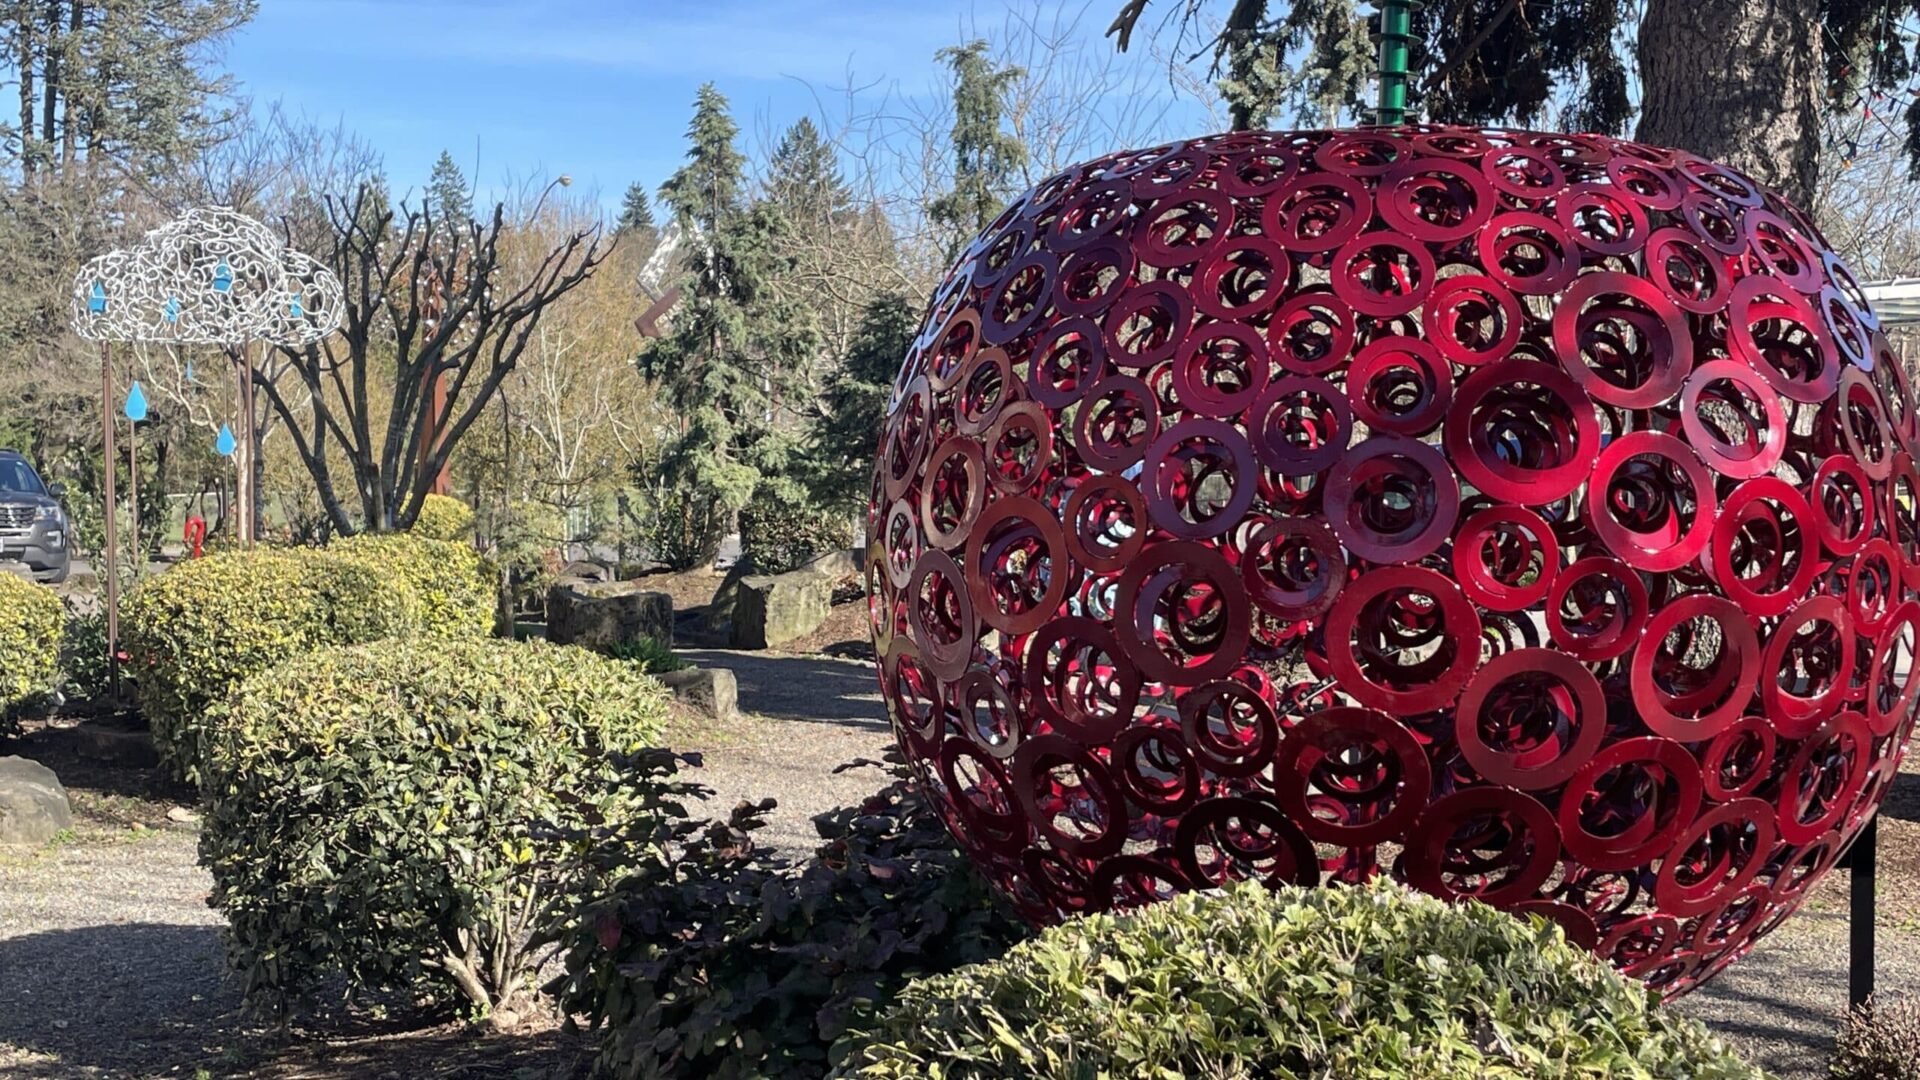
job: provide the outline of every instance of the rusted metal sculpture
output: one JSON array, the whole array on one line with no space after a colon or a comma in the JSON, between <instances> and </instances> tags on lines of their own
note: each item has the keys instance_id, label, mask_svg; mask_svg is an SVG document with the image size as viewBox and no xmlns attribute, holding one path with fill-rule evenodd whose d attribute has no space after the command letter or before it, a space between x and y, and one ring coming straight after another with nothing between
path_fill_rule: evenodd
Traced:
<instances>
[{"instance_id":1,"label":"rusted metal sculpture","mask_svg":"<svg viewBox=\"0 0 1920 1080\"><path fill-rule=\"evenodd\" d=\"M1234 134L1109 156L1065 172L1022 196L963 253L938 290L892 395L872 493L867 577L882 686L900 742L960 844L1035 923L1243 877L1306 884L1392 874L1423 890L1538 914L1669 996L1704 981L1793 911L1866 822L1891 783L1914 723L1920 603L1920 428L1901 368L1854 279L1805 215L1734 171L1687 154L1600 137L1432 127Z\"/></svg>"}]
</instances>

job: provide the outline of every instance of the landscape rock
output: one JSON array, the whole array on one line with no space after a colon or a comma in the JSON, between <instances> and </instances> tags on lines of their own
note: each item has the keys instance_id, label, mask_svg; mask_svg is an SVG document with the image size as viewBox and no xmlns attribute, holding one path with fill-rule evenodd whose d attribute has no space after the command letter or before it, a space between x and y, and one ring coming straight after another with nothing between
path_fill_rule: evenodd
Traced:
<instances>
[{"instance_id":1,"label":"landscape rock","mask_svg":"<svg viewBox=\"0 0 1920 1080\"><path fill-rule=\"evenodd\" d=\"M794 573L806 573L829 578L837 582L851 577L856 578L862 575L864 566L864 552L860 549L843 549L821 554L795 570Z\"/></svg>"},{"instance_id":2,"label":"landscape rock","mask_svg":"<svg viewBox=\"0 0 1920 1080\"><path fill-rule=\"evenodd\" d=\"M734 673L724 668L699 668L695 667L662 673L657 676L663 684L672 690L676 699L706 716L717 719L730 719L738 712L738 686Z\"/></svg>"},{"instance_id":3,"label":"landscape rock","mask_svg":"<svg viewBox=\"0 0 1920 1080\"><path fill-rule=\"evenodd\" d=\"M775 648L816 631L829 617L837 579L802 569L787 574L741 578L731 623L730 642L734 648L755 649Z\"/></svg>"},{"instance_id":4,"label":"landscape rock","mask_svg":"<svg viewBox=\"0 0 1920 1080\"><path fill-rule=\"evenodd\" d=\"M593 561L577 561L569 562L561 571L559 577L564 579L569 578L592 582L608 582L615 579L614 571L607 566Z\"/></svg>"},{"instance_id":5,"label":"landscape rock","mask_svg":"<svg viewBox=\"0 0 1920 1080\"><path fill-rule=\"evenodd\" d=\"M0 758L0 845L42 845L73 824L72 810L64 788L51 770L36 762L16 756Z\"/></svg>"},{"instance_id":6,"label":"landscape rock","mask_svg":"<svg viewBox=\"0 0 1920 1080\"><path fill-rule=\"evenodd\" d=\"M670 647L673 640L673 608L670 594L646 590L641 582L611 582L601 583L557 584L549 590L547 602L548 640L562 644L574 644L603 651L646 637Z\"/></svg>"}]
</instances>

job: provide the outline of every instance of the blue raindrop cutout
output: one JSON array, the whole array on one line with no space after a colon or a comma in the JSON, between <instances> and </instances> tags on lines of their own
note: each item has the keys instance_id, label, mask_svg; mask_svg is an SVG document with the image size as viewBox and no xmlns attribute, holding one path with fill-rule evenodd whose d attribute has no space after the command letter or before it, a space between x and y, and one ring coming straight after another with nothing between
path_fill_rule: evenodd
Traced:
<instances>
[{"instance_id":1,"label":"blue raindrop cutout","mask_svg":"<svg viewBox=\"0 0 1920 1080\"><path fill-rule=\"evenodd\" d=\"M194 372L192 361L188 360L186 364L185 371L185 378L187 382L191 384L197 382Z\"/></svg>"},{"instance_id":2,"label":"blue raindrop cutout","mask_svg":"<svg viewBox=\"0 0 1920 1080\"><path fill-rule=\"evenodd\" d=\"M233 283L233 275L230 265L223 259L216 268L213 280L213 287L217 292L224 293L230 291Z\"/></svg>"},{"instance_id":3,"label":"blue raindrop cutout","mask_svg":"<svg viewBox=\"0 0 1920 1080\"><path fill-rule=\"evenodd\" d=\"M237 444L229 426L223 424L218 436L216 447L217 452L223 456L231 456L235 451Z\"/></svg>"},{"instance_id":4,"label":"blue raindrop cutout","mask_svg":"<svg viewBox=\"0 0 1920 1080\"><path fill-rule=\"evenodd\" d=\"M138 380L134 380L130 389L124 407L124 413L129 420L137 423L146 420L148 413L148 401Z\"/></svg>"},{"instance_id":5,"label":"blue raindrop cutout","mask_svg":"<svg viewBox=\"0 0 1920 1080\"><path fill-rule=\"evenodd\" d=\"M88 302L88 312L96 314L105 313L107 309L107 298L104 283L95 280L91 287Z\"/></svg>"},{"instance_id":6,"label":"blue raindrop cutout","mask_svg":"<svg viewBox=\"0 0 1920 1080\"><path fill-rule=\"evenodd\" d=\"M164 309L164 316L167 322L172 323L177 323L179 317L180 305L177 297L170 297L167 302Z\"/></svg>"},{"instance_id":7,"label":"blue raindrop cutout","mask_svg":"<svg viewBox=\"0 0 1920 1080\"><path fill-rule=\"evenodd\" d=\"M289 313L292 318L303 318L304 312L301 293L296 292L292 294L289 306Z\"/></svg>"}]
</instances>

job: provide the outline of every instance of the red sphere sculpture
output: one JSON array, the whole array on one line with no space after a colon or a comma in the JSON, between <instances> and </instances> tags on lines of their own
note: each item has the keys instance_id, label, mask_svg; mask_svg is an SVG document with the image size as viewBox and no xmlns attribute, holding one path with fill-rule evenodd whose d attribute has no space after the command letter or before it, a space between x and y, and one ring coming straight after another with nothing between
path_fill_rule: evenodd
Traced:
<instances>
[{"instance_id":1,"label":"red sphere sculpture","mask_svg":"<svg viewBox=\"0 0 1920 1080\"><path fill-rule=\"evenodd\" d=\"M1340 132L1234 133L1106 157L1059 174L1021 197L962 254L938 290L892 395L873 489L868 586L883 691L900 741L931 798L979 867L1036 923L1248 876L1275 882L1352 882L1387 872L1425 891L1545 915L1612 962L1672 995L1707 979L1785 917L1844 851L1892 782L1915 716L1914 650L1920 627L1920 427L1900 367L1857 284L1805 215L1736 172L1688 154L1594 136L1409 126Z\"/></svg>"}]
</instances>

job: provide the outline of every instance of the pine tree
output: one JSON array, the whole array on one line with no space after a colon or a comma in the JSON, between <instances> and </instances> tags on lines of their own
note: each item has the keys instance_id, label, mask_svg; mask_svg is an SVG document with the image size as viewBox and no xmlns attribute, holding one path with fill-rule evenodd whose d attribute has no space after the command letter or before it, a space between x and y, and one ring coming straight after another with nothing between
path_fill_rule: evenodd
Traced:
<instances>
[{"instance_id":1,"label":"pine tree","mask_svg":"<svg viewBox=\"0 0 1920 1080\"><path fill-rule=\"evenodd\" d=\"M988 42L979 40L942 50L937 54L954 72L953 104L955 117L951 135L954 163L953 187L929 205L929 216L952 234L950 246L959 247L993 221L1019 187L1019 171L1026 159L1024 144L1001 128L1008 108L1007 96L1011 85L1025 73L1017 67L996 65L988 53Z\"/></svg>"},{"instance_id":2,"label":"pine tree","mask_svg":"<svg viewBox=\"0 0 1920 1080\"><path fill-rule=\"evenodd\" d=\"M1632 134L1642 141L1681 148L1733 165L1807 206L1817 188L1823 129L1834 113L1893 112L1920 67L1920 41L1908 25L1920 0L1456 0L1430 0L1412 10L1415 65L1408 103L1419 120L1473 125L1546 123L1566 130ZM1275 117L1321 122L1337 111L1349 120L1367 118L1374 84L1368 32L1379 20L1364 0L1178 0L1171 31L1183 36L1219 11L1221 31L1212 38L1214 68L1237 127L1261 126ZM1920 102L1908 102L1901 117L1881 117L1890 129L1903 121L1909 166L1920 177ZM1123 51L1153 0L1116 0L1120 13L1110 30Z\"/></svg>"},{"instance_id":3,"label":"pine tree","mask_svg":"<svg viewBox=\"0 0 1920 1080\"><path fill-rule=\"evenodd\" d=\"M798 226L805 229L841 224L853 208L853 196L841 176L835 152L810 119L803 117L786 131L771 158L768 171L767 198L778 207Z\"/></svg>"},{"instance_id":4,"label":"pine tree","mask_svg":"<svg viewBox=\"0 0 1920 1080\"><path fill-rule=\"evenodd\" d=\"M628 188L623 198L621 210L617 222L617 228L619 232L650 231L655 227L655 220L645 185L635 181Z\"/></svg>"},{"instance_id":5,"label":"pine tree","mask_svg":"<svg viewBox=\"0 0 1920 1080\"><path fill-rule=\"evenodd\" d=\"M443 150L434 164L425 193L426 207L434 220L436 230L446 235L462 234L472 219L472 195L463 173L447 151Z\"/></svg>"},{"instance_id":6,"label":"pine tree","mask_svg":"<svg viewBox=\"0 0 1920 1080\"><path fill-rule=\"evenodd\" d=\"M886 405L894 380L919 328L915 308L903 293L891 291L876 294L865 307L846 354L822 396L823 414L809 433L809 460L814 471L810 486L819 502L829 505L857 505L866 498Z\"/></svg>"},{"instance_id":7,"label":"pine tree","mask_svg":"<svg viewBox=\"0 0 1920 1080\"><path fill-rule=\"evenodd\" d=\"M214 74L207 60L212 49L255 15L257 0L0 0L0 68L18 89L18 120L6 137L24 175L71 168L76 162L104 153L135 174L168 160L192 155L227 114L213 105L233 86L230 77Z\"/></svg>"},{"instance_id":8,"label":"pine tree","mask_svg":"<svg viewBox=\"0 0 1920 1080\"><path fill-rule=\"evenodd\" d=\"M764 204L752 205L746 197L745 161L735 145L738 130L724 97L710 83L700 89L688 135L688 161L662 186L661 195L690 235L680 304L668 335L642 353L638 362L679 424L654 466L656 541L661 558L688 567L711 558L733 514L746 504L765 477L789 470L797 441L777 427L780 401L800 360L818 347L800 315L767 290L767 282L781 272L784 219Z\"/></svg>"}]
</instances>

